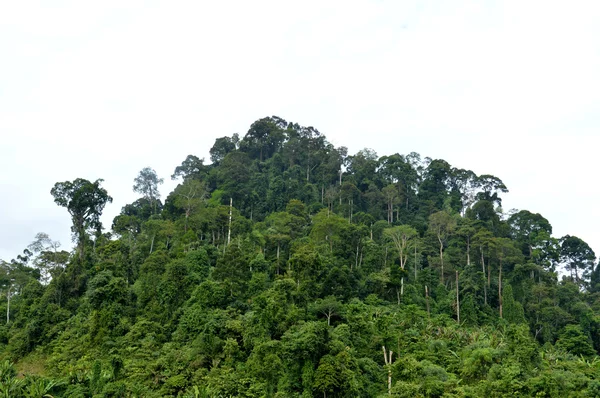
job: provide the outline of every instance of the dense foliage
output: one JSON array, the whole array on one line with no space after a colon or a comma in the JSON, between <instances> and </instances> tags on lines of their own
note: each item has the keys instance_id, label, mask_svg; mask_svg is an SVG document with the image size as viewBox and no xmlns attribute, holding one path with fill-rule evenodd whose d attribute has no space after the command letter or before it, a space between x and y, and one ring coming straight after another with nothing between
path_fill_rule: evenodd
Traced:
<instances>
[{"instance_id":1,"label":"dense foliage","mask_svg":"<svg viewBox=\"0 0 600 398\"><path fill-rule=\"evenodd\" d=\"M553 237L550 221L528 210L503 212L501 195L509 191L498 177L455 168L442 159L423 159L415 153L379 157L368 148L352 155L328 142L317 130L271 116L254 122L246 135L219 138L210 150L211 164L191 154L173 172L180 185L161 202L158 188L162 181L151 168L144 168L134 180L134 190L143 196L123 209L106 233L98 219L110 197L99 181L78 180L57 183L51 191L57 204L66 208L73 219L74 252L59 251L60 244L41 232L21 256L1 264L2 307L7 316L0 329L0 391L3 396L122 397L379 397L474 397L479 396L600 397L600 267L591 248L577 236Z\"/></svg>"}]
</instances>

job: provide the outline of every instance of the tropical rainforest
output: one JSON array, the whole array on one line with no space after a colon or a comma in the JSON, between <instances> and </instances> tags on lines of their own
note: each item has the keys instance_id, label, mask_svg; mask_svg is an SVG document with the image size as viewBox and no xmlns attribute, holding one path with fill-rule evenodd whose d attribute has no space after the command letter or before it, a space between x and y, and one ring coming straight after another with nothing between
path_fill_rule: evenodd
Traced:
<instances>
[{"instance_id":1,"label":"tropical rainforest","mask_svg":"<svg viewBox=\"0 0 600 398\"><path fill-rule=\"evenodd\" d=\"M0 325L0 397L494 397L517 396L554 397L600 397L600 267L590 246L576 236L553 237L551 223L534 209L505 211L500 205L508 190L500 178L453 167L442 159L423 158L415 152L380 156L368 148L351 155L345 147L335 147L316 129L268 116L253 123L245 135L217 138L210 150L210 162L190 154L170 176L179 183L162 201L159 189L164 180L149 166L131 179L139 199L123 207L108 230L101 222L102 211L112 198L99 180L62 181L49 188L49 198L68 213L72 221L73 250L66 251L46 233L40 231L17 258L0 262L0 310L7 315Z\"/></svg>"}]
</instances>

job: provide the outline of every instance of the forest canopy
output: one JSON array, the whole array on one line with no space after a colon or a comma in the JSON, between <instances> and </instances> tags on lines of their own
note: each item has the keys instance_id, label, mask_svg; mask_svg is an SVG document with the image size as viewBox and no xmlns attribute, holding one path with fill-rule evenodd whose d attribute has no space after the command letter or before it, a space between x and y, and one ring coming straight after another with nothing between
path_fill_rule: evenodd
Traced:
<instances>
[{"instance_id":1,"label":"forest canopy","mask_svg":"<svg viewBox=\"0 0 600 398\"><path fill-rule=\"evenodd\" d=\"M507 396L600 397L600 269L593 249L577 236L554 237L551 222L533 209L504 211L501 200L509 189L499 177L456 168L442 159L430 159L413 152L380 156L368 148L351 155L345 147L335 147L317 130L273 116L255 121L244 136L219 137L210 149L210 162L191 154L170 175L179 185L161 201L160 186L164 180L149 166L130 178L139 199L124 206L108 230L99 220L104 208L113 199L99 181L80 179L55 183L48 198L67 210L72 220L73 252L60 250L60 244L41 231L16 259L0 262L1 309L7 316L0 329L0 391L4 396L109 397L497 397Z\"/></svg>"}]
</instances>

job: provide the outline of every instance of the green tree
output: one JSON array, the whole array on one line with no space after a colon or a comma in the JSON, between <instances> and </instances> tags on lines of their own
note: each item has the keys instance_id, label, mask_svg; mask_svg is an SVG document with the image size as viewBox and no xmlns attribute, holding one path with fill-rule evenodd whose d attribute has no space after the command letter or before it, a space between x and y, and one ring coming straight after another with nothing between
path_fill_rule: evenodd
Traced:
<instances>
[{"instance_id":1,"label":"green tree","mask_svg":"<svg viewBox=\"0 0 600 398\"><path fill-rule=\"evenodd\" d=\"M288 243L291 238L292 228L292 215L286 212L279 212L275 213L272 213L266 218L265 223L268 227L266 231L266 238L276 246L276 258L277 274L279 274L280 267L281 247L287 243Z\"/></svg>"},{"instance_id":2,"label":"green tree","mask_svg":"<svg viewBox=\"0 0 600 398\"><path fill-rule=\"evenodd\" d=\"M184 160L180 166L177 166L174 172L171 177L172 180L176 180L176 179L181 177L184 181L188 179L194 179L203 180L206 175L208 174L209 168L208 166L204 165L204 159L201 159L196 156L192 155L188 155L186 159Z\"/></svg>"},{"instance_id":3,"label":"green tree","mask_svg":"<svg viewBox=\"0 0 600 398\"><path fill-rule=\"evenodd\" d=\"M178 185L174 192L175 197L173 202L176 207L183 210L185 217L184 230L187 231L190 217L197 212L207 198L208 192L205 184L199 180L189 179Z\"/></svg>"},{"instance_id":4,"label":"green tree","mask_svg":"<svg viewBox=\"0 0 600 398\"><path fill-rule=\"evenodd\" d=\"M581 355L585 357L591 357L597 354L592 345L588 337L584 334L579 325L567 325L562 332L556 344L559 347L575 355Z\"/></svg>"},{"instance_id":5,"label":"green tree","mask_svg":"<svg viewBox=\"0 0 600 398\"><path fill-rule=\"evenodd\" d=\"M239 136L236 132L232 137L225 137L217 138L213 146L209 151L211 160L213 164L218 165L224 158L227 154L237 149L239 142Z\"/></svg>"},{"instance_id":6,"label":"green tree","mask_svg":"<svg viewBox=\"0 0 600 398\"><path fill-rule=\"evenodd\" d=\"M550 239L552 232L552 227L548 221L538 213L534 214L526 210L522 210L509 217L508 222L511 228L511 234L513 238L524 244L525 248L524 254L530 259L535 261L540 259L534 257L534 250L541 246Z\"/></svg>"},{"instance_id":7,"label":"green tree","mask_svg":"<svg viewBox=\"0 0 600 398\"><path fill-rule=\"evenodd\" d=\"M332 317L339 315L341 311L342 305L335 297L330 295L322 299L317 299L314 304L314 310L319 313L326 317L328 326L330 326Z\"/></svg>"},{"instance_id":8,"label":"green tree","mask_svg":"<svg viewBox=\"0 0 600 398\"><path fill-rule=\"evenodd\" d=\"M54 241L44 232L36 233L35 240L27 248L36 256L33 260L33 265L39 269L43 280L46 284L52 275L56 271L58 267L65 266L69 256L67 252L57 250L61 245L59 241Z\"/></svg>"},{"instance_id":9,"label":"green tree","mask_svg":"<svg viewBox=\"0 0 600 398\"><path fill-rule=\"evenodd\" d=\"M265 159L271 157L276 151L280 150L285 138L284 130L287 126L287 122L280 118L273 116L258 120L253 123L245 136L240 143L240 150L247 152L254 158L258 158L261 163Z\"/></svg>"},{"instance_id":10,"label":"green tree","mask_svg":"<svg viewBox=\"0 0 600 398\"><path fill-rule=\"evenodd\" d=\"M399 263L401 270L405 271L409 256L417 243L418 235L417 231L413 228L407 225L403 225L395 227L384 229L384 234L392 243L398 255ZM404 294L404 278L402 275L400 283L400 290L398 296L398 304L400 304L400 296Z\"/></svg>"},{"instance_id":11,"label":"green tree","mask_svg":"<svg viewBox=\"0 0 600 398\"><path fill-rule=\"evenodd\" d=\"M503 317L510 323L520 324L526 322L524 314L523 306L519 302L514 299L512 286L507 283L502 292L503 296Z\"/></svg>"},{"instance_id":12,"label":"green tree","mask_svg":"<svg viewBox=\"0 0 600 398\"><path fill-rule=\"evenodd\" d=\"M588 279L593 269L596 257L594 252L585 241L575 236L567 235L560 239L561 245L560 259L567 269L571 273L571 277L577 284L581 285L584 281Z\"/></svg>"},{"instance_id":13,"label":"green tree","mask_svg":"<svg viewBox=\"0 0 600 398\"><path fill-rule=\"evenodd\" d=\"M436 238L439 244L440 269L440 278L441 284L444 284L444 249L447 244L448 238L453 234L456 227L456 220L451 215L444 211L440 211L433 214L429 217L429 230Z\"/></svg>"},{"instance_id":14,"label":"green tree","mask_svg":"<svg viewBox=\"0 0 600 398\"><path fill-rule=\"evenodd\" d=\"M54 186L51 191L54 201L60 206L66 208L70 215L73 223L72 230L77 244L80 262L82 261L84 253L85 243L87 239L87 230L92 229L98 231L102 230L102 225L100 221L100 217L106 204L112 202L112 197L110 197L105 189L100 186L102 179L98 179L93 183L84 179L79 178L73 181L58 182Z\"/></svg>"},{"instance_id":15,"label":"green tree","mask_svg":"<svg viewBox=\"0 0 600 398\"><path fill-rule=\"evenodd\" d=\"M151 202L153 206L154 213L156 213L157 203L160 198L160 193L157 186L164 182L164 179L158 177L156 171L149 167L145 167L139 172L138 176L134 180L133 192L142 194L144 198Z\"/></svg>"}]
</instances>

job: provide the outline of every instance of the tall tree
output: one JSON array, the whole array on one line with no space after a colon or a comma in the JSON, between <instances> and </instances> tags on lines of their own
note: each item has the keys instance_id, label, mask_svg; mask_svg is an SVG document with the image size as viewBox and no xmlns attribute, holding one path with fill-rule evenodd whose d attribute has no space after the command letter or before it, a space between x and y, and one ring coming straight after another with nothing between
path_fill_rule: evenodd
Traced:
<instances>
[{"instance_id":1,"label":"tall tree","mask_svg":"<svg viewBox=\"0 0 600 398\"><path fill-rule=\"evenodd\" d=\"M429 230L436 237L439 244L439 250L441 274L440 275L441 284L444 284L444 248L450 235L453 233L456 227L456 220L451 215L444 211L440 211L433 214L429 217Z\"/></svg>"},{"instance_id":2,"label":"tall tree","mask_svg":"<svg viewBox=\"0 0 600 398\"><path fill-rule=\"evenodd\" d=\"M398 254L399 262L401 270L404 271L407 263L409 254L411 253L415 246L418 235L417 231L413 228L407 225L403 225L395 227L384 229L384 234L393 244ZM404 292L404 276L401 276L400 291L398 295L398 304L400 304L400 297Z\"/></svg>"},{"instance_id":3,"label":"tall tree","mask_svg":"<svg viewBox=\"0 0 600 398\"><path fill-rule=\"evenodd\" d=\"M138 175L134 180L133 191L141 194L148 200L153 204L154 213L156 213L156 205L160 197L160 193L158 189L158 185L163 184L164 180L163 178L159 178L155 170L149 167L145 167L140 171Z\"/></svg>"},{"instance_id":4,"label":"tall tree","mask_svg":"<svg viewBox=\"0 0 600 398\"><path fill-rule=\"evenodd\" d=\"M248 153L252 158L257 159L261 162L272 156L276 152L281 149L283 143L286 137L284 130L288 124L285 120L275 116L260 119L254 122L251 126L248 132L240 142L240 150Z\"/></svg>"},{"instance_id":5,"label":"tall tree","mask_svg":"<svg viewBox=\"0 0 600 398\"><path fill-rule=\"evenodd\" d=\"M182 184L178 185L174 192L175 195L174 204L177 208L184 210L185 220L184 229L187 231L190 216L203 204L208 195L206 186L203 182L196 180L187 180Z\"/></svg>"},{"instance_id":6,"label":"tall tree","mask_svg":"<svg viewBox=\"0 0 600 398\"><path fill-rule=\"evenodd\" d=\"M509 192L507 188L500 178L496 177L492 175L481 175L477 177L476 184L480 192L477 193L477 199L489 201L501 205L502 200L499 196L499 193L505 193Z\"/></svg>"},{"instance_id":7,"label":"tall tree","mask_svg":"<svg viewBox=\"0 0 600 398\"><path fill-rule=\"evenodd\" d=\"M231 137L224 136L226 137L217 138L213 146L209 151L211 160L214 165L218 165L224 158L227 154L237 149L240 140L239 135L236 133Z\"/></svg>"},{"instance_id":8,"label":"tall tree","mask_svg":"<svg viewBox=\"0 0 600 398\"><path fill-rule=\"evenodd\" d=\"M387 215L387 219L388 223L394 223L394 209L396 205L400 203L400 196L398 187L394 184L390 184L385 187L381 190L386 200Z\"/></svg>"},{"instance_id":9,"label":"tall tree","mask_svg":"<svg viewBox=\"0 0 600 398\"><path fill-rule=\"evenodd\" d=\"M448 195L448 189L452 173L451 167L445 160L437 159L430 162L424 172L423 179L419 189L419 198L432 204L435 209L442 209L446 198Z\"/></svg>"},{"instance_id":10,"label":"tall tree","mask_svg":"<svg viewBox=\"0 0 600 398\"><path fill-rule=\"evenodd\" d=\"M208 166L204 165L204 159L199 158L193 155L188 155L181 165L176 167L175 171L171 177L172 180L175 180L181 177L183 180L190 179L197 179L201 180L207 175L209 168Z\"/></svg>"},{"instance_id":11,"label":"tall tree","mask_svg":"<svg viewBox=\"0 0 600 398\"><path fill-rule=\"evenodd\" d=\"M60 207L65 207L71 216L73 224L71 229L75 238L80 261L83 259L85 244L87 237L87 230L92 229L98 231L102 231L102 225L100 217L104 208L107 203L111 203L113 199L108 194L106 190L100 186L103 180L99 179L93 183L85 179L79 178L73 181L58 182L54 186L51 191L54 200Z\"/></svg>"},{"instance_id":12,"label":"tall tree","mask_svg":"<svg viewBox=\"0 0 600 398\"><path fill-rule=\"evenodd\" d=\"M507 265L516 263L521 261L523 257L522 253L515 246L513 241L507 238L494 238L492 241L492 245L495 250L496 257L498 261L498 288L499 314L500 318L503 318L503 277L504 269Z\"/></svg>"},{"instance_id":13,"label":"tall tree","mask_svg":"<svg viewBox=\"0 0 600 398\"><path fill-rule=\"evenodd\" d=\"M40 269L41 276L44 282L48 281L54 269L65 262L65 258L64 251L58 252L58 249L61 245L59 241L54 241L50 239L49 235L43 232L36 233L35 240L27 248L36 256L33 261L34 266Z\"/></svg>"},{"instance_id":14,"label":"tall tree","mask_svg":"<svg viewBox=\"0 0 600 398\"><path fill-rule=\"evenodd\" d=\"M471 207L475 201L476 191L478 183L476 174L470 170L452 168L452 171L450 181L451 188L453 192L458 192L460 196L460 212L463 217L467 209Z\"/></svg>"},{"instance_id":15,"label":"tall tree","mask_svg":"<svg viewBox=\"0 0 600 398\"><path fill-rule=\"evenodd\" d=\"M594 264L596 257L594 252L585 241L575 236L567 235L560 239L561 247L560 260L571 274L571 278L580 286L590 275L593 270Z\"/></svg>"}]
</instances>

